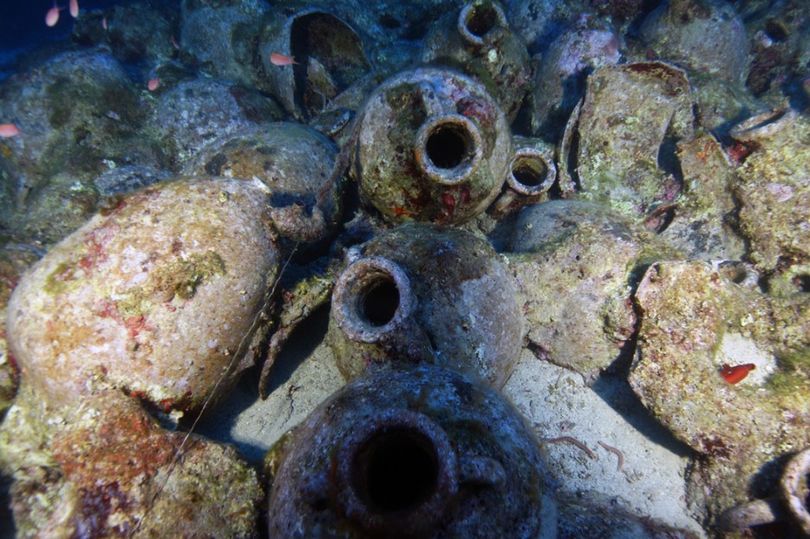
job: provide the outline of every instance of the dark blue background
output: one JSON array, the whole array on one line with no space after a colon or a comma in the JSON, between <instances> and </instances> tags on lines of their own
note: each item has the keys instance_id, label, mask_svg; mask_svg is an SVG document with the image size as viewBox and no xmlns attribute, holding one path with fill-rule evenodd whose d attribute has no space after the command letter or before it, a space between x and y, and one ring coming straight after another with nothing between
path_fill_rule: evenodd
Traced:
<instances>
[{"instance_id":1,"label":"dark blue background","mask_svg":"<svg viewBox=\"0 0 810 539\"><path fill-rule=\"evenodd\" d=\"M68 0L59 0L58 5L65 8L61 13L57 26L48 28L44 21L46 12L53 6L53 0L0 0L0 82L16 71L16 63L22 54L58 42L68 42L73 26L73 19L67 10ZM79 0L80 11L109 8L117 4L131 3L136 0ZM156 5L167 0L155 0Z\"/></svg>"},{"instance_id":2,"label":"dark blue background","mask_svg":"<svg viewBox=\"0 0 810 539\"><path fill-rule=\"evenodd\" d=\"M72 25L72 19L66 9L61 12L59 22L54 28L48 28L45 24L44 20L46 12L53 6L53 0L0 0L0 46L0 50L5 51L35 45L39 42L65 38L69 35ZM120 0L79 0L80 9L92 9L105 8L118 4L127 3ZM67 8L68 0L60 0L57 5Z\"/></svg>"}]
</instances>

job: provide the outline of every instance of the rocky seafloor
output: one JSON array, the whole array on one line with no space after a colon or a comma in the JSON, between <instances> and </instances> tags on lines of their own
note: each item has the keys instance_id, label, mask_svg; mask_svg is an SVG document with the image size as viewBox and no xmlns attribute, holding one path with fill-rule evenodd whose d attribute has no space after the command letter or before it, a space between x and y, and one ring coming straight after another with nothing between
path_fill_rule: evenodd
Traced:
<instances>
[{"instance_id":1,"label":"rocky seafloor","mask_svg":"<svg viewBox=\"0 0 810 539\"><path fill-rule=\"evenodd\" d=\"M3 66L0 95L0 533L4 537L809 537L810 518L810 8L799 0L491 0L418 2L185 0L122 2L102 7L76 2L32 15L66 37L22 53Z\"/></svg>"}]
</instances>

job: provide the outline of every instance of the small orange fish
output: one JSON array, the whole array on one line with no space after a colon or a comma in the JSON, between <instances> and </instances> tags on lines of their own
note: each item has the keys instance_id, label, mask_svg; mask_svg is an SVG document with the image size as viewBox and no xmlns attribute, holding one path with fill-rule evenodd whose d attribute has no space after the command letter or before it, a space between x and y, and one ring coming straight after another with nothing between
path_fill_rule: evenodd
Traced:
<instances>
[{"instance_id":1,"label":"small orange fish","mask_svg":"<svg viewBox=\"0 0 810 539\"><path fill-rule=\"evenodd\" d=\"M742 364L733 366L727 364L723 364L719 372L726 382L730 384L735 384L743 380L747 376L750 371L755 369L755 364L751 363Z\"/></svg>"},{"instance_id":2,"label":"small orange fish","mask_svg":"<svg viewBox=\"0 0 810 539\"><path fill-rule=\"evenodd\" d=\"M149 79L147 83L147 89L151 92L153 92L159 87L160 83L160 79L156 77L155 78Z\"/></svg>"},{"instance_id":3,"label":"small orange fish","mask_svg":"<svg viewBox=\"0 0 810 539\"><path fill-rule=\"evenodd\" d=\"M16 125L12 123L4 123L0 125L0 138L10 138L19 135L20 131Z\"/></svg>"},{"instance_id":4,"label":"small orange fish","mask_svg":"<svg viewBox=\"0 0 810 539\"><path fill-rule=\"evenodd\" d=\"M65 8L59 8L55 2L53 7L46 12L45 20L46 26L51 27L55 26L58 22L60 16L59 11Z\"/></svg>"},{"instance_id":5,"label":"small orange fish","mask_svg":"<svg viewBox=\"0 0 810 539\"><path fill-rule=\"evenodd\" d=\"M103 29L106 31L108 30L108 24L106 16L105 15L102 19L101 24Z\"/></svg>"},{"instance_id":6,"label":"small orange fish","mask_svg":"<svg viewBox=\"0 0 810 539\"><path fill-rule=\"evenodd\" d=\"M77 18L79 13L79 9L78 0L70 0L69 3L69 11L70 15L74 18Z\"/></svg>"},{"instance_id":7,"label":"small orange fish","mask_svg":"<svg viewBox=\"0 0 810 539\"><path fill-rule=\"evenodd\" d=\"M270 56L270 61L273 65L280 66L285 66L299 63L294 60L294 57L288 56L277 52L273 52Z\"/></svg>"}]
</instances>

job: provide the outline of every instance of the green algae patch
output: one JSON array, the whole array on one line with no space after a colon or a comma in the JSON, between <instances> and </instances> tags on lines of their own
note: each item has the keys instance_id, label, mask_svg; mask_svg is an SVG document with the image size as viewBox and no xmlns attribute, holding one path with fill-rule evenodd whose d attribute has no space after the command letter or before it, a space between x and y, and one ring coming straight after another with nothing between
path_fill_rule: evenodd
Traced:
<instances>
[{"instance_id":1,"label":"green algae patch","mask_svg":"<svg viewBox=\"0 0 810 539\"><path fill-rule=\"evenodd\" d=\"M790 265L806 263L810 255L810 230L805 226L810 218L810 184L807 180L810 170L810 122L798 113L778 111L751 118L732 131L732 138L752 152L739 158L745 160L737 169L739 181L735 186L735 195L740 201L739 223L741 233L750 243L750 258L761 271L770 272Z\"/></svg>"},{"instance_id":2,"label":"green algae patch","mask_svg":"<svg viewBox=\"0 0 810 539\"><path fill-rule=\"evenodd\" d=\"M779 358L779 370L769 378L766 386L774 395L779 402L784 403L785 408L800 410L806 415L810 414L810 403L805 396L810 394L810 349L805 349Z\"/></svg>"},{"instance_id":3,"label":"green algae patch","mask_svg":"<svg viewBox=\"0 0 810 539\"><path fill-rule=\"evenodd\" d=\"M690 493L706 506L711 519L748 498L750 482L756 479L764 488L776 479L762 474L772 460L810 444L805 422L810 414L807 330L806 302L771 297L725 279L708 264L696 262L661 262L652 266L645 275L635 295L641 317L637 355L629 377L630 385L646 407L677 437L703 456L688 478ZM756 366L744 380L730 380L721 375L723 365L740 366L750 363ZM703 492L712 492L711 498L702 499Z\"/></svg>"},{"instance_id":4,"label":"green algae patch","mask_svg":"<svg viewBox=\"0 0 810 539\"><path fill-rule=\"evenodd\" d=\"M126 318L136 316L142 316L150 311L151 303L149 300L150 293L143 288L136 288L128 291L126 295L121 300L116 302L115 306L118 315Z\"/></svg>"},{"instance_id":5,"label":"green algae patch","mask_svg":"<svg viewBox=\"0 0 810 539\"><path fill-rule=\"evenodd\" d=\"M44 289L49 295L58 295L64 293L69 288L69 282L75 279L74 269L76 265L68 261L58 263L56 267L46 278Z\"/></svg>"},{"instance_id":6,"label":"green algae patch","mask_svg":"<svg viewBox=\"0 0 810 539\"><path fill-rule=\"evenodd\" d=\"M269 482L271 487L273 479L278 473L278 471L284 459L292 447L295 433L298 429L293 427L282 435L268 450L262 462L262 471L264 476ZM271 489L268 486L268 491Z\"/></svg>"},{"instance_id":7,"label":"green algae patch","mask_svg":"<svg viewBox=\"0 0 810 539\"><path fill-rule=\"evenodd\" d=\"M216 275L226 275L225 262L218 253L211 251L203 253L195 253L184 259L180 258L156 269L147 286L129 290L124 298L116 303L119 313L126 316L136 316L144 314L148 310L151 297L156 293L169 301L176 296L185 300L191 299L199 287ZM60 262L46 279L45 290L49 295L57 295L67 292L76 278L84 257L75 256L71 260Z\"/></svg>"},{"instance_id":8,"label":"green algae patch","mask_svg":"<svg viewBox=\"0 0 810 539\"><path fill-rule=\"evenodd\" d=\"M561 161L571 164L579 179L581 199L601 203L634 220L654 219L658 210L672 204L682 187L675 156L666 156L673 142L691 139L694 135L692 102L686 74L678 68L659 62L643 62L601 68L588 77L586 94L578 114L574 113L566 130L566 138L573 141L574 128L580 137L576 148L562 149ZM569 173L561 170L561 180Z\"/></svg>"},{"instance_id":9,"label":"green algae patch","mask_svg":"<svg viewBox=\"0 0 810 539\"><path fill-rule=\"evenodd\" d=\"M164 291L169 298L176 296L185 300L191 299L199 287L216 275L226 275L225 263L220 255L212 251L208 251L204 253L194 253L186 259L179 259L161 268L154 273L152 285L156 291Z\"/></svg>"}]
</instances>

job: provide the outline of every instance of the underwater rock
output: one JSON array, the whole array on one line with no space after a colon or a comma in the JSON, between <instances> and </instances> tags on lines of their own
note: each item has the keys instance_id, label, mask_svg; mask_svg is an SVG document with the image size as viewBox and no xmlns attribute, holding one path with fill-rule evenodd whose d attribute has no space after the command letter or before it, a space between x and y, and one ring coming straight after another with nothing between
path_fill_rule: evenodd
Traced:
<instances>
[{"instance_id":1,"label":"underwater rock","mask_svg":"<svg viewBox=\"0 0 810 539\"><path fill-rule=\"evenodd\" d=\"M244 344L263 305L266 289L276 274L279 255L269 228L265 204L267 193L261 182L233 181L183 180L145 189L120 200L116 206L94 216L87 224L57 245L23 278L9 301L8 343L21 368L22 378L32 384L43 399L55 406L70 406L84 396L104 388L117 387L167 410L197 408L220 380L228 383L252 362L252 349L242 358L232 357L245 351Z\"/></svg>"},{"instance_id":2,"label":"underwater rock","mask_svg":"<svg viewBox=\"0 0 810 539\"><path fill-rule=\"evenodd\" d=\"M270 537L397 536L441 537L537 537L557 527L554 494L535 440L519 415L497 392L475 384L460 374L433 366L427 365L407 368L387 367L371 372L345 386L322 404L303 423L267 454L273 480L267 512Z\"/></svg>"},{"instance_id":3,"label":"underwater rock","mask_svg":"<svg viewBox=\"0 0 810 539\"><path fill-rule=\"evenodd\" d=\"M810 447L792 456L783 469L779 484L779 495L764 499L757 499L726 510L719 518L719 528L724 531L744 531L755 526L780 522L789 527L793 527L795 531L803 536L810 536L810 503L806 478L810 471Z\"/></svg>"},{"instance_id":4,"label":"underwater rock","mask_svg":"<svg viewBox=\"0 0 810 539\"><path fill-rule=\"evenodd\" d=\"M84 222L95 211L96 195L91 181L111 163L137 162L143 164L157 164L161 158L160 150L148 138L140 136L140 128L145 118L144 107L123 67L107 53L91 49L61 53L27 72L12 76L0 86L0 115L15 121L21 132L20 136L3 141L4 151L0 155L6 177L4 198L13 200L14 211L4 215L12 231L25 241L55 242Z\"/></svg>"},{"instance_id":5,"label":"underwater rock","mask_svg":"<svg viewBox=\"0 0 810 539\"><path fill-rule=\"evenodd\" d=\"M810 292L810 261L800 263L795 263L777 268L776 272L770 274L767 278L767 291L771 296L788 298L787 297L804 294Z\"/></svg>"},{"instance_id":6,"label":"underwater rock","mask_svg":"<svg viewBox=\"0 0 810 539\"><path fill-rule=\"evenodd\" d=\"M580 27L564 33L552 42L542 56L535 72L532 94L532 110L531 125L534 132L543 134L555 141L562 131L566 121L579 100L583 97L585 89L585 80L588 73L605 66L617 64L621 58L620 46L621 38L609 28L598 28Z\"/></svg>"},{"instance_id":7,"label":"underwater rock","mask_svg":"<svg viewBox=\"0 0 810 539\"><path fill-rule=\"evenodd\" d=\"M682 251L690 258L708 260L740 260L745 253L745 245L731 225L735 220L737 207L732 192L737 180L731 163L721 145L711 134L702 133L692 140L679 142L676 148L676 154L683 178L683 189L670 207L662 207L658 223L653 227L661 231L660 236Z\"/></svg>"},{"instance_id":8,"label":"underwater rock","mask_svg":"<svg viewBox=\"0 0 810 539\"><path fill-rule=\"evenodd\" d=\"M608 20L622 34L634 32L631 28L635 26L637 17L646 9L648 9L648 4L643 0L587 0L588 7L593 10L595 15Z\"/></svg>"},{"instance_id":9,"label":"underwater rock","mask_svg":"<svg viewBox=\"0 0 810 539\"><path fill-rule=\"evenodd\" d=\"M771 107L777 108L784 106L786 94L797 108L806 110L810 96L806 90L802 100L802 80L807 78L807 67L810 60L810 35L805 29L810 23L810 14L800 0L771 4L765 9L752 3L745 3L739 7L741 16L745 22L751 48L751 65L746 81L746 85L754 95L768 102Z\"/></svg>"},{"instance_id":10,"label":"underwater rock","mask_svg":"<svg viewBox=\"0 0 810 539\"><path fill-rule=\"evenodd\" d=\"M25 199L24 207L19 209L13 228L14 233L27 241L50 245L61 240L87 222L98 209L99 196L92 182L79 180L74 175L66 173L57 173L49 178L46 183L28 193Z\"/></svg>"},{"instance_id":11,"label":"underwater rock","mask_svg":"<svg viewBox=\"0 0 810 539\"><path fill-rule=\"evenodd\" d=\"M549 37L560 33L568 20L580 13L584 7L582 2L577 1L561 2L554 0L504 0L507 17L511 25L523 40L531 53L535 52L549 41Z\"/></svg>"},{"instance_id":12,"label":"underwater rock","mask_svg":"<svg viewBox=\"0 0 810 539\"><path fill-rule=\"evenodd\" d=\"M131 86L128 76L118 62L103 52L91 50L59 55L19 79L11 78L4 87L8 100L4 102L25 129L22 141L6 141L12 150L4 155L14 178L9 183L16 208L10 215L10 228L20 239L48 244L55 243L80 226L97 210L98 195L91 181L101 172L122 163L140 163L146 166L157 166L163 158L161 152L149 138L141 136L139 131L145 117L143 104Z\"/></svg>"},{"instance_id":13,"label":"underwater rock","mask_svg":"<svg viewBox=\"0 0 810 539\"><path fill-rule=\"evenodd\" d=\"M693 88L698 117L702 126L718 135L726 135L730 125L750 115L763 109L763 105L751 95L744 84L749 64L748 49L748 37L742 20L737 14L732 4L721 0L671 0L662 3L648 15L641 27L641 37L644 47L639 46L633 55L639 59L657 59L675 64L687 71Z\"/></svg>"},{"instance_id":14,"label":"underwater rock","mask_svg":"<svg viewBox=\"0 0 810 539\"><path fill-rule=\"evenodd\" d=\"M590 380L616 360L635 331L636 317L631 300L635 274L643 264L666 251L654 242L651 235L628 220L601 206L579 201L560 201L556 200L524 208L519 213L507 255L510 269L515 277L528 330L529 347L539 358L576 370Z\"/></svg>"},{"instance_id":15,"label":"underwater rock","mask_svg":"<svg viewBox=\"0 0 810 539\"><path fill-rule=\"evenodd\" d=\"M231 6L218 3L204 3L193 1L183 1L181 5L182 21L178 42L183 54L188 55L201 70L219 79L228 80L250 87L256 87L260 77L259 71L261 63L258 59L257 45L267 7L261 3L251 2L238 2Z\"/></svg>"},{"instance_id":16,"label":"underwater rock","mask_svg":"<svg viewBox=\"0 0 810 539\"><path fill-rule=\"evenodd\" d=\"M771 298L756 290L739 286L703 262L659 262L649 268L638 287L635 297L641 319L636 356L629 378L630 384L646 408L676 436L703 456L689 477L691 500L697 507L706 507L710 522L728 508L774 489L779 467L778 457L809 444L810 396L810 302L807 297ZM757 488L750 487L755 476Z\"/></svg>"},{"instance_id":17,"label":"underwater rock","mask_svg":"<svg viewBox=\"0 0 810 539\"><path fill-rule=\"evenodd\" d=\"M396 222L405 220L430 221L442 224L457 224L470 219L485 210L498 194L505 180L509 161L512 157L510 131L503 112L481 84L466 76L448 69L422 68L399 74L381 84L368 100L357 125L358 133L352 173L359 186L361 199L378 210L386 220Z\"/></svg>"},{"instance_id":18,"label":"underwater rock","mask_svg":"<svg viewBox=\"0 0 810 539\"><path fill-rule=\"evenodd\" d=\"M220 138L203 148L183 169L183 175L221 176L248 180L257 179L266 185L271 193L268 210L275 229L280 235L295 241L313 241L324 238L334 226L339 216L340 204L340 184L332 179L337 153L335 144L315 130L303 125L291 122L277 122L242 130Z\"/></svg>"},{"instance_id":19,"label":"underwater rock","mask_svg":"<svg viewBox=\"0 0 810 539\"><path fill-rule=\"evenodd\" d=\"M14 213L19 199L22 194L23 188L22 180L24 178L15 164L4 157L11 154L11 150L6 146L4 141L0 141L0 227L6 230L11 230L15 225Z\"/></svg>"},{"instance_id":20,"label":"underwater rock","mask_svg":"<svg viewBox=\"0 0 810 539\"><path fill-rule=\"evenodd\" d=\"M457 69L481 82L496 100L510 122L515 118L531 84L531 71L525 43L512 32L502 8L498 2L490 0L476 0L467 3L458 13L450 13L434 25L424 40L421 63Z\"/></svg>"},{"instance_id":21,"label":"underwater rock","mask_svg":"<svg viewBox=\"0 0 810 539\"><path fill-rule=\"evenodd\" d=\"M698 73L690 76L690 80L692 84L698 122L703 128L717 135L727 139L729 129L738 122L747 118L752 114L766 109L762 102L752 96L749 91L737 83L733 83L712 75Z\"/></svg>"},{"instance_id":22,"label":"underwater rock","mask_svg":"<svg viewBox=\"0 0 810 539\"><path fill-rule=\"evenodd\" d=\"M667 0L648 15L641 28L641 37L658 58L675 63L694 72L711 74L733 83L743 83L748 69L748 42L744 24L731 3L718 0Z\"/></svg>"},{"instance_id":23,"label":"underwater rock","mask_svg":"<svg viewBox=\"0 0 810 539\"><path fill-rule=\"evenodd\" d=\"M94 181L94 185L99 195L108 197L128 194L144 187L165 181L170 178L170 174L166 171L156 169L148 166L134 165L126 165L114 168L100 174Z\"/></svg>"},{"instance_id":24,"label":"underwater rock","mask_svg":"<svg viewBox=\"0 0 810 539\"><path fill-rule=\"evenodd\" d=\"M354 28L343 19L331 12L331 8L303 7L291 14L284 10L275 10L264 26L259 36L258 54L263 70L260 85L268 90L281 104L288 113L299 119L307 119L327 108L333 98L363 78L371 67L365 51L363 41ZM270 56L275 53L294 59L295 63L281 66L273 65Z\"/></svg>"},{"instance_id":25,"label":"underwater rock","mask_svg":"<svg viewBox=\"0 0 810 539\"><path fill-rule=\"evenodd\" d=\"M644 62L600 68L588 77L585 100L574 110L567 126L560 152L560 184L564 192L570 192L577 183L582 198L604 204L625 215L640 220L650 217L661 205L670 205L682 188L673 146L678 140L690 140L695 132L689 83L684 72L672 66L658 62ZM578 143L572 143L573 137L577 137Z\"/></svg>"},{"instance_id":26,"label":"underwater rock","mask_svg":"<svg viewBox=\"0 0 810 539\"><path fill-rule=\"evenodd\" d=\"M773 500L786 513L783 476L808 443L810 255L806 112L810 103L810 13L803 0L425 0L414 2L351 0L126 0L125 5L96 11L87 0L74 20L63 7L57 28L47 28L34 5L31 32L15 27L24 42L0 53L0 312L23 267L99 212L88 225L38 264L40 287L26 293L39 303L15 321L40 336L22 374L15 368L21 332L0 333L0 411L18 391L0 432L0 537L9 533L8 488L12 474L19 535L273 536L255 529L257 480L227 449L197 461L201 440L188 436L190 474L167 472L180 436L159 430L136 404L169 426L235 444L252 461L352 376L374 376L378 402L386 400L388 373L416 360L501 389L529 418L555 491L557 523L510 534L572 536L720 536L723 512ZM306 514L348 522L335 535L424 535L416 517L396 530L375 531L361 504L348 507L332 489ZM533 480L528 464L493 489L472 483L447 511L471 510L483 491L487 503L515 504L499 494ZM220 182L209 190L152 205L146 198L175 189L166 181L184 175ZM329 309L330 298L361 322L356 338L395 328L379 342L354 342ZM262 376L271 398L257 400L254 379L228 386L257 353L267 358ZM666 268L688 266L681 280L639 281L650 263ZM510 535L499 508L493 521L455 535ZM500 425L491 418L472 425L469 443L485 445ZM347 419L346 445L361 436L373 410ZM412 413L426 413L436 399L419 389L407 399ZM291 491L318 492L324 483L303 469ZM459 471L501 480L491 458ZM407 220L462 227L475 234L431 227L387 230ZM158 512L148 502L170 474L171 491ZM734 125L762 111L789 105L795 112L753 118L733 131ZM470 425L466 416L443 428L449 438ZM338 435L299 443L333 442L335 464L343 442ZM633 375L641 402L625 378L638 349ZM390 475L367 473L368 479L396 486ZM138 199L142 218L122 217ZM131 228L104 235L104 222ZM686 256L714 265L668 262ZM146 459L158 464L132 480ZM336 464L323 481L339 484ZM791 496L808 501L802 482ZM526 489L520 504L537 504ZM207 420L187 416L205 407ZM730 532L765 535L773 529Z\"/></svg>"},{"instance_id":27,"label":"underwater rock","mask_svg":"<svg viewBox=\"0 0 810 539\"><path fill-rule=\"evenodd\" d=\"M19 372L16 360L8 351L6 329L7 307L9 299L23 272L41 256L40 252L30 246L6 243L0 250L0 418L12 403L16 393L19 380Z\"/></svg>"},{"instance_id":28,"label":"underwater rock","mask_svg":"<svg viewBox=\"0 0 810 539\"><path fill-rule=\"evenodd\" d=\"M190 81L184 81L158 96L146 126L147 134L155 138L162 146L166 155L171 156L173 167L179 170L208 144L219 138L234 134L244 129L281 119L283 114L272 100L254 91L206 78L200 78Z\"/></svg>"},{"instance_id":29,"label":"underwater rock","mask_svg":"<svg viewBox=\"0 0 810 539\"><path fill-rule=\"evenodd\" d=\"M118 5L104 11L102 17L106 18L107 29L105 30L98 16L89 18L88 24L79 24L84 17L80 17L74 32L74 39L83 40L76 34L93 23L96 31L100 28L103 32L103 43L108 44L114 56L123 62L131 63L144 62L150 65L172 57L177 53L173 43L177 43L177 18L172 6L164 6L157 2L157 8L149 4L125 5Z\"/></svg>"},{"instance_id":30,"label":"underwater rock","mask_svg":"<svg viewBox=\"0 0 810 539\"><path fill-rule=\"evenodd\" d=\"M609 501L598 504L592 502L588 503L573 496L560 498L558 521L559 525L556 539L577 539L587 537L602 537L636 539L696 539L701 536L690 530L677 529L650 518L642 518L625 511Z\"/></svg>"},{"instance_id":31,"label":"underwater rock","mask_svg":"<svg viewBox=\"0 0 810 539\"><path fill-rule=\"evenodd\" d=\"M302 13L307 10L318 10L332 15L345 22L358 37L363 47L363 54L374 73L384 78L417 63L421 51L423 40L430 30L446 13L458 11L465 4L464 0L423 0L419 2L399 2L388 0L376 2L369 2L365 0L345 0L337 3L332 0L296 0L284 3L295 7ZM329 37L333 49L340 49L345 45L338 40L339 35ZM316 38L325 34L313 33L312 37ZM351 49L343 49L351 53Z\"/></svg>"},{"instance_id":32,"label":"underwater rock","mask_svg":"<svg viewBox=\"0 0 810 539\"><path fill-rule=\"evenodd\" d=\"M506 267L487 242L467 232L427 225L405 224L361 246L360 252L350 254L348 266L338 277L333 294L330 325L327 338L335 353L338 368L347 379L355 378L373 364L385 362L392 356L410 361L424 361L470 374L498 388L505 383L520 352L524 330L515 287Z\"/></svg>"},{"instance_id":33,"label":"underwater rock","mask_svg":"<svg viewBox=\"0 0 810 539\"><path fill-rule=\"evenodd\" d=\"M751 118L733 129L731 135L734 140L729 152L739 165L735 168L739 179L734 188L734 194L740 202L739 225L742 234L749 241L749 257L760 270L769 272L796 264L810 262L810 120L792 110L780 110Z\"/></svg>"},{"instance_id":34,"label":"underwater rock","mask_svg":"<svg viewBox=\"0 0 810 539\"><path fill-rule=\"evenodd\" d=\"M246 537L255 535L258 504L263 496L255 471L242 462L232 448L209 442L197 436L186 438L184 433L166 431L142 409L136 400L115 392L102 393L82 401L63 425L43 410L34 393L25 389L0 429L0 467L14 477L11 505L17 537L125 536L132 537L181 536Z\"/></svg>"},{"instance_id":35,"label":"underwater rock","mask_svg":"<svg viewBox=\"0 0 810 539\"><path fill-rule=\"evenodd\" d=\"M143 146L136 134L144 119L144 108L122 65L106 52L96 49L63 52L26 72L12 76L0 85L0 112L3 118L13 119L21 132L21 136L3 142L12 150L12 159L29 177L23 183L30 189L41 178L47 178L58 172L99 172L104 158L113 159L132 154Z\"/></svg>"}]
</instances>

